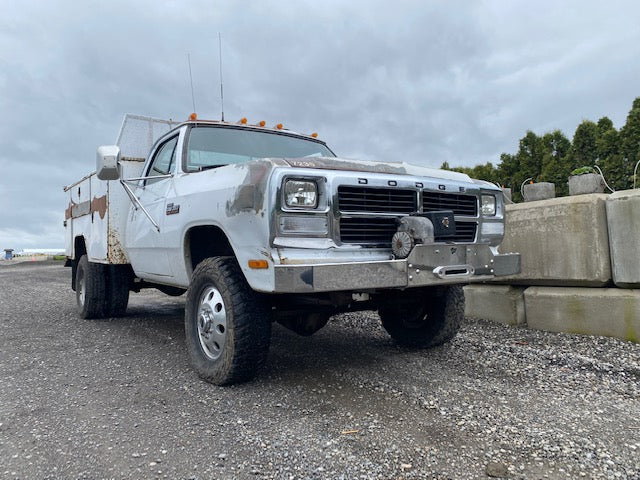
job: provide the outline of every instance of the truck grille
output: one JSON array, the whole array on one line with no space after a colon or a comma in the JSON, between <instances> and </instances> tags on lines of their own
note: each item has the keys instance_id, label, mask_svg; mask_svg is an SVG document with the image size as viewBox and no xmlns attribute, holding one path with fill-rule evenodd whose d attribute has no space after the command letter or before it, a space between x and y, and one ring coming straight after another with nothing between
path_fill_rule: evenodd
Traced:
<instances>
[{"instance_id":1,"label":"truck grille","mask_svg":"<svg viewBox=\"0 0 640 480\"><path fill-rule=\"evenodd\" d=\"M340 218L340 238L342 243L349 244L361 244L389 246L392 238L397 229L396 219L392 217L377 217L361 218ZM450 241L464 243L470 243L474 242L476 234L477 226L476 222L468 222L456 221L456 235L453 237L443 238L436 236L434 241Z\"/></svg>"},{"instance_id":2,"label":"truck grille","mask_svg":"<svg viewBox=\"0 0 640 480\"><path fill-rule=\"evenodd\" d=\"M372 244L390 246L392 238L397 229L396 218L390 217L373 217L369 218L341 218L340 223L340 235L342 243L355 244Z\"/></svg>"},{"instance_id":3,"label":"truck grille","mask_svg":"<svg viewBox=\"0 0 640 480\"><path fill-rule=\"evenodd\" d=\"M468 222L456 221L456 234L454 237L454 242L469 243L473 243L475 240L477 228L477 223L473 222ZM438 241L438 237L436 237L436 241Z\"/></svg>"},{"instance_id":4,"label":"truck grille","mask_svg":"<svg viewBox=\"0 0 640 480\"><path fill-rule=\"evenodd\" d=\"M465 195L446 193L423 191L423 211L427 212L443 210L452 210L455 215L473 216L477 216L477 197L472 195Z\"/></svg>"},{"instance_id":5,"label":"truck grille","mask_svg":"<svg viewBox=\"0 0 640 480\"><path fill-rule=\"evenodd\" d=\"M338 207L340 211L347 212L367 212L407 214L417 211L417 194L416 190L389 188L361 187L350 186L338 186Z\"/></svg>"}]
</instances>

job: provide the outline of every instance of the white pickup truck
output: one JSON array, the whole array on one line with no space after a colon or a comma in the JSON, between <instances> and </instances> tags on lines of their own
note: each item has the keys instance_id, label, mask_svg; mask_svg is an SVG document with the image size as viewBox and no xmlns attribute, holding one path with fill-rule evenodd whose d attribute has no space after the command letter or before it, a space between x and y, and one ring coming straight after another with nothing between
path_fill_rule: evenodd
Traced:
<instances>
[{"instance_id":1,"label":"white pickup truck","mask_svg":"<svg viewBox=\"0 0 640 480\"><path fill-rule=\"evenodd\" d=\"M130 292L151 286L173 296L187 292L185 311L186 342L192 366L202 378L221 385L250 379L267 358L273 320L305 336L316 332L336 313L353 310L378 310L384 328L398 344L422 347L438 345L455 336L465 312L462 285L520 272L520 255L497 252L504 233L504 209L502 191L491 183L471 179L463 174L398 163L381 163L340 159L314 135L304 135L258 123L191 120L180 124L127 114L116 145L98 148L96 172L64 188L70 197L65 217L67 265L72 267L72 284L82 318L115 317L125 314Z\"/></svg>"}]
</instances>

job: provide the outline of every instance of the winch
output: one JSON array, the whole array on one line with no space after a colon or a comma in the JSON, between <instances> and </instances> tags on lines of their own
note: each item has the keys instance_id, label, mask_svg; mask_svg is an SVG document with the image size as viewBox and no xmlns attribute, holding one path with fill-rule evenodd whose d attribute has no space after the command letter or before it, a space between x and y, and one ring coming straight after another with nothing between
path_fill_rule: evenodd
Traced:
<instances>
[{"instance_id":1,"label":"winch","mask_svg":"<svg viewBox=\"0 0 640 480\"><path fill-rule=\"evenodd\" d=\"M453 211L449 210L447 211L441 211L422 213L417 213L402 217L398 221L398 228L392 239L392 250L396 258L402 259L407 258L413 248L417 244L423 244L434 243L436 237L446 240L446 238L455 236L456 231L455 220Z\"/></svg>"}]
</instances>

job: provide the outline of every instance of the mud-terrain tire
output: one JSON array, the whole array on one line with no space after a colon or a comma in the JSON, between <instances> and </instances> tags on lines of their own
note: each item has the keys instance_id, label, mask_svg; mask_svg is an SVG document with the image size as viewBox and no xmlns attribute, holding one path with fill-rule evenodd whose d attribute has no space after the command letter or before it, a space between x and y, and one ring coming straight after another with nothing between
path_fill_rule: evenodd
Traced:
<instances>
[{"instance_id":1,"label":"mud-terrain tire","mask_svg":"<svg viewBox=\"0 0 640 480\"><path fill-rule=\"evenodd\" d=\"M123 265L109 265L106 270L108 274L107 283L107 293L105 311L105 316L110 317L120 317L124 315L127 308L129 297L129 293L130 273L127 267Z\"/></svg>"},{"instance_id":2,"label":"mud-terrain tire","mask_svg":"<svg viewBox=\"0 0 640 480\"><path fill-rule=\"evenodd\" d=\"M406 301L406 299L394 298L399 301L395 304L393 295L386 299L388 303L379 307L379 314L384 328L398 344L413 347L433 347L444 343L455 337L462 323L464 316L464 293L461 286L440 287L426 290L424 295L417 301Z\"/></svg>"},{"instance_id":3,"label":"mud-terrain tire","mask_svg":"<svg viewBox=\"0 0 640 480\"><path fill-rule=\"evenodd\" d=\"M86 253L78 261L76 273L76 300L80 317L86 319L101 318L105 316L107 303L107 277L106 266L98 263L89 262Z\"/></svg>"},{"instance_id":4,"label":"mud-terrain tire","mask_svg":"<svg viewBox=\"0 0 640 480\"><path fill-rule=\"evenodd\" d=\"M231 257L213 257L204 260L198 265L193 273L187 295L185 309L185 328L187 348L192 366L202 379L217 385L225 385L242 382L252 378L267 359L271 333L271 323L269 314L259 294L253 291L246 281L235 258Z\"/></svg>"}]
</instances>

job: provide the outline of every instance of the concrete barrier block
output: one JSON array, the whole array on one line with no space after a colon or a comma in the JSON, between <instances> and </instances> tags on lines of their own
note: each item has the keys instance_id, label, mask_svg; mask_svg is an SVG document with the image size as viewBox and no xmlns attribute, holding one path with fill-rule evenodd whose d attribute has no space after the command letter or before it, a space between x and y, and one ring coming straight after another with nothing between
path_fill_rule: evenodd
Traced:
<instances>
[{"instance_id":1,"label":"concrete barrier block","mask_svg":"<svg viewBox=\"0 0 640 480\"><path fill-rule=\"evenodd\" d=\"M479 318L496 322L508 325L522 325L526 324L524 299L523 294L524 288L500 285L473 284L464 287L465 299L465 316Z\"/></svg>"},{"instance_id":2,"label":"concrete barrier block","mask_svg":"<svg viewBox=\"0 0 640 480\"><path fill-rule=\"evenodd\" d=\"M640 288L640 189L615 192L607 198L606 205L613 280L617 287L628 288Z\"/></svg>"},{"instance_id":3,"label":"concrete barrier block","mask_svg":"<svg viewBox=\"0 0 640 480\"><path fill-rule=\"evenodd\" d=\"M604 193L605 185L603 177L598 174L591 173L587 174L570 176L568 180L569 195L577 195L595 193Z\"/></svg>"},{"instance_id":4,"label":"concrete barrier block","mask_svg":"<svg viewBox=\"0 0 640 480\"><path fill-rule=\"evenodd\" d=\"M500 248L501 252L519 252L521 256L521 273L514 276L499 278L502 282L529 285L600 286L610 284L612 280L607 223L605 207L607 194L590 194L571 197L565 197L527 203L506 205L505 240Z\"/></svg>"},{"instance_id":5,"label":"concrete barrier block","mask_svg":"<svg viewBox=\"0 0 640 480\"><path fill-rule=\"evenodd\" d=\"M536 183L531 183L523 185L522 189L522 193L524 201L527 202L538 201L546 199L554 198L556 196L555 187L555 183L545 182L540 182Z\"/></svg>"},{"instance_id":6,"label":"concrete barrier block","mask_svg":"<svg viewBox=\"0 0 640 480\"><path fill-rule=\"evenodd\" d=\"M529 328L550 331L614 337L621 339L640 343L640 290L628 290L612 288L539 287L530 287L525 290L524 295L527 324Z\"/></svg>"}]
</instances>

